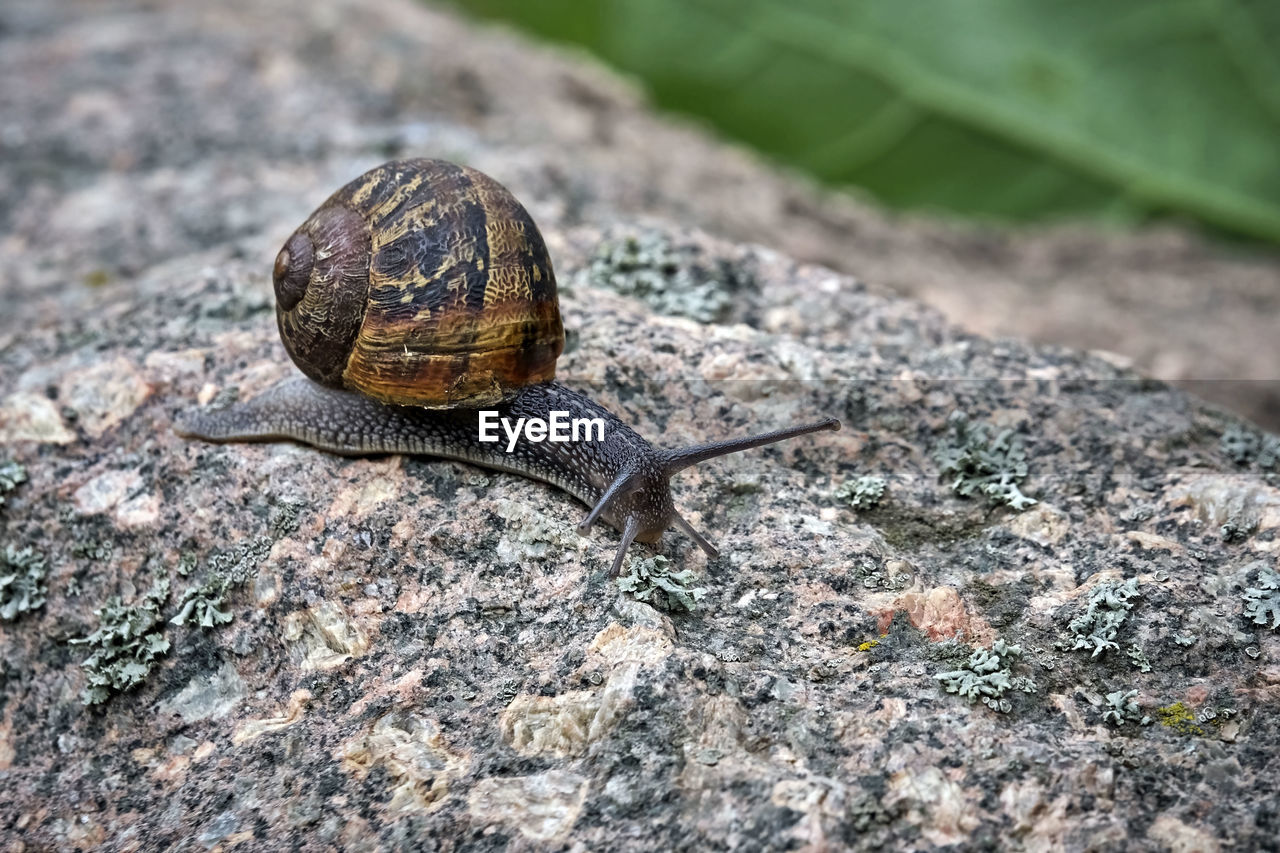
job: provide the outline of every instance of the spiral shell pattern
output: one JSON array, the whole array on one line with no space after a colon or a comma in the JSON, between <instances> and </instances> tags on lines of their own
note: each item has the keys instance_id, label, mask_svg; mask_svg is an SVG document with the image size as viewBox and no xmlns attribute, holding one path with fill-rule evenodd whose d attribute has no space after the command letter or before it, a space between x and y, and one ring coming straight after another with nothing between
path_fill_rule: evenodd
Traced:
<instances>
[{"instance_id":1,"label":"spiral shell pattern","mask_svg":"<svg viewBox=\"0 0 1280 853\"><path fill-rule=\"evenodd\" d=\"M357 391L384 402L433 408L478 407L509 399L523 386L552 380L564 340L553 270L543 238L526 210L502 185L476 170L439 160L392 161L367 172L335 193L291 237L276 260L275 281L280 332L291 357L308 376L325 385Z\"/></svg>"}]
</instances>

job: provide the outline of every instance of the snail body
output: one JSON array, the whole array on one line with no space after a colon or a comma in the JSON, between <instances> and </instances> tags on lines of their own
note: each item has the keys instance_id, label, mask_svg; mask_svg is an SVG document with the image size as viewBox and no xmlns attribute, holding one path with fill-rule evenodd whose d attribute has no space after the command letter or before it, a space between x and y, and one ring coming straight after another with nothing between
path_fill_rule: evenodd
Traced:
<instances>
[{"instance_id":1,"label":"snail body","mask_svg":"<svg viewBox=\"0 0 1280 853\"><path fill-rule=\"evenodd\" d=\"M220 409L190 411L177 426L182 435L213 441L293 440L344 455L406 453L456 459L554 484L592 508L577 528L583 535L601 518L623 534L610 574L617 576L632 540L656 544L671 525L684 531L712 558L719 552L675 510L668 479L675 473L703 460L839 426L832 418L769 433L677 450L659 450L592 399L552 380L563 339L554 275L543 239L526 211L499 183L473 170L436 160L393 161L368 172L331 196L286 242L274 267L278 323L288 353L307 377L288 377L250 401ZM508 443L480 441L482 409L512 420L546 419L555 411L604 423L603 440L568 442L534 441L523 435Z\"/></svg>"}]
</instances>

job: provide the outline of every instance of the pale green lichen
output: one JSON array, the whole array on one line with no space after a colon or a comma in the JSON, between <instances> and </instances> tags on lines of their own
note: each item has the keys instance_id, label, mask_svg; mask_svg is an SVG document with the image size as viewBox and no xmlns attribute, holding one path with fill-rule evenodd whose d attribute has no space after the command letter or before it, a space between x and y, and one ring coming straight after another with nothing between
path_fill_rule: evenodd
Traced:
<instances>
[{"instance_id":1,"label":"pale green lichen","mask_svg":"<svg viewBox=\"0 0 1280 853\"><path fill-rule=\"evenodd\" d=\"M233 615L218 608L224 603L232 584L230 578L221 574L215 574L199 586L187 589L179 603L179 613L169 620L173 625L185 625L189 620L205 629L232 622Z\"/></svg>"},{"instance_id":2,"label":"pale green lichen","mask_svg":"<svg viewBox=\"0 0 1280 853\"><path fill-rule=\"evenodd\" d=\"M0 554L0 620L11 621L23 613L37 609L45 603L47 594L46 577L46 562L44 556L30 547L19 549L7 544Z\"/></svg>"},{"instance_id":3,"label":"pale green lichen","mask_svg":"<svg viewBox=\"0 0 1280 853\"><path fill-rule=\"evenodd\" d=\"M262 536L250 542L242 543L229 551L214 556L209 562L209 572L203 583L185 590L179 602L178 613L169 621L176 625L196 624L207 629L231 622L234 615L221 609L231 591L252 577L260 564L270 552L273 542L270 537ZM189 576L195 568L194 555L183 555L176 570L183 576Z\"/></svg>"},{"instance_id":4,"label":"pale green lichen","mask_svg":"<svg viewBox=\"0 0 1280 853\"><path fill-rule=\"evenodd\" d=\"M299 516L303 509L303 504L283 501L272 506L269 520L272 536L276 539L289 535L297 528Z\"/></svg>"},{"instance_id":5,"label":"pale green lichen","mask_svg":"<svg viewBox=\"0 0 1280 853\"><path fill-rule=\"evenodd\" d=\"M1231 515L1220 527L1219 532L1224 543L1230 543L1243 541L1249 538L1257 529L1260 519L1251 514L1244 513L1239 515Z\"/></svg>"},{"instance_id":6,"label":"pale green lichen","mask_svg":"<svg viewBox=\"0 0 1280 853\"><path fill-rule=\"evenodd\" d=\"M971 704L979 700L994 710L1005 712L1011 709L1011 703L1002 697L1008 690L1020 690L1031 694L1037 689L1033 680L1027 677L1013 677L1009 661L1022 655L1021 646L1006 643L1003 639L997 639L990 649L974 649L964 668L940 673L933 676L948 693L957 694L968 699Z\"/></svg>"},{"instance_id":7,"label":"pale green lichen","mask_svg":"<svg viewBox=\"0 0 1280 853\"><path fill-rule=\"evenodd\" d=\"M182 577L187 577L193 572L197 565L197 558L195 554L191 552L185 552L180 557L176 569L177 573Z\"/></svg>"},{"instance_id":8,"label":"pale green lichen","mask_svg":"<svg viewBox=\"0 0 1280 853\"><path fill-rule=\"evenodd\" d=\"M1219 444L1223 452L1236 462L1243 465L1252 463L1263 469L1269 470L1277 467L1280 462L1280 437L1272 434L1262 433L1238 424L1233 424L1224 431Z\"/></svg>"},{"instance_id":9,"label":"pale green lichen","mask_svg":"<svg viewBox=\"0 0 1280 853\"><path fill-rule=\"evenodd\" d=\"M914 576L912 572L902 570L894 571L891 575L888 567L869 560L864 560L859 564L858 573L861 579L861 585L866 589L887 589L896 590L908 588L914 581Z\"/></svg>"},{"instance_id":10,"label":"pale green lichen","mask_svg":"<svg viewBox=\"0 0 1280 853\"><path fill-rule=\"evenodd\" d=\"M1027 476L1026 452L1019 437L1010 428L997 432L987 423L972 424L964 413L956 411L948 419L950 433L949 442L934 453L940 468L940 476L949 479L952 490L963 496L983 495L994 503L1005 504L1020 511L1036 504L1036 500L1023 494L1018 486Z\"/></svg>"},{"instance_id":11,"label":"pale green lichen","mask_svg":"<svg viewBox=\"0 0 1280 853\"><path fill-rule=\"evenodd\" d=\"M99 540L91 538L76 539L71 548L71 555L76 558L88 559L97 562L105 562L111 558L114 548L113 543L109 540Z\"/></svg>"},{"instance_id":12,"label":"pale green lichen","mask_svg":"<svg viewBox=\"0 0 1280 853\"><path fill-rule=\"evenodd\" d=\"M837 488L833 495L835 499L843 501L855 509L864 509L876 506L882 500L886 487L886 481L880 477L868 475L851 480L847 480Z\"/></svg>"},{"instance_id":13,"label":"pale green lichen","mask_svg":"<svg viewBox=\"0 0 1280 853\"><path fill-rule=\"evenodd\" d=\"M1145 725L1152 721L1142 714L1134 698L1137 694L1136 690L1123 691L1123 689L1107 694L1106 699L1109 707L1102 712L1103 722L1109 722L1119 725L1127 720L1140 723Z\"/></svg>"},{"instance_id":14,"label":"pale green lichen","mask_svg":"<svg viewBox=\"0 0 1280 853\"><path fill-rule=\"evenodd\" d=\"M693 586L697 576L690 570L672 571L673 562L660 554L650 558L630 561L628 574L621 576L617 580L619 590L632 595L636 600L649 603L661 609L670 610L682 608L692 613L706 593L706 589Z\"/></svg>"},{"instance_id":15,"label":"pale green lichen","mask_svg":"<svg viewBox=\"0 0 1280 853\"><path fill-rule=\"evenodd\" d=\"M5 495L27 480L27 474L25 469L22 465L11 459L0 459L0 508L5 505Z\"/></svg>"},{"instance_id":16,"label":"pale green lichen","mask_svg":"<svg viewBox=\"0 0 1280 853\"><path fill-rule=\"evenodd\" d=\"M1243 594L1244 614L1256 624L1267 625L1273 630L1280 628L1280 574L1269 568L1263 567L1259 569L1257 585L1246 589Z\"/></svg>"},{"instance_id":17,"label":"pale green lichen","mask_svg":"<svg viewBox=\"0 0 1280 853\"><path fill-rule=\"evenodd\" d=\"M705 323L718 322L727 318L732 308L734 291L749 284L727 261L700 262L696 248L677 247L663 232L644 231L601 241L585 272L589 286L611 289L622 294L639 298L659 313L684 316Z\"/></svg>"},{"instance_id":18,"label":"pale green lichen","mask_svg":"<svg viewBox=\"0 0 1280 853\"><path fill-rule=\"evenodd\" d=\"M1137 578L1132 578L1126 581L1108 581L1098 584L1089 592L1089 602L1085 612L1071 621L1069 625L1074 641L1072 649L1092 649L1092 657L1096 657L1107 649L1119 649L1115 639L1134 604L1132 600L1140 595Z\"/></svg>"},{"instance_id":19,"label":"pale green lichen","mask_svg":"<svg viewBox=\"0 0 1280 853\"><path fill-rule=\"evenodd\" d=\"M119 596L114 596L95 612L99 619L99 627L87 637L72 639L71 643L93 647L93 653L82 662L87 684L80 697L86 705L103 703L115 693L129 690L141 683L170 648L170 642L163 634L163 618L160 611L169 594L168 579L157 580L138 605L125 606Z\"/></svg>"},{"instance_id":20,"label":"pale green lichen","mask_svg":"<svg viewBox=\"0 0 1280 853\"><path fill-rule=\"evenodd\" d=\"M137 605L125 606L117 595L97 611L99 626L91 636L71 640L72 643L92 646L95 650L82 664L86 674L87 686L80 696L85 704L100 704L116 693L131 689L143 681L171 646L164 634L164 619L161 609L170 596L168 578L157 581ZM229 623L234 617L222 607L231 590L249 580L270 552L274 539L261 536L210 558L208 574L203 582L186 590L178 603L178 611L169 621L176 625L198 625L206 629ZM273 516L272 530L281 536L296 524L296 507L288 507ZM176 570L182 577L191 574L196 565L195 555L187 553L180 557Z\"/></svg>"},{"instance_id":21,"label":"pale green lichen","mask_svg":"<svg viewBox=\"0 0 1280 853\"><path fill-rule=\"evenodd\" d=\"M240 585L254 576L260 564L269 554L274 543L273 538L266 536L260 536L253 541L242 543L229 551L214 556L210 561L210 570L212 575L221 575L226 577L232 586Z\"/></svg>"},{"instance_id":22,"label":"pale green lichen","mask_svg":"<svg viewBox=\"0 0 1280 853\"><path fill-rule=\"evenodd\" d=\"M1147 673L1152 671L1152 667L1143 650L1135 643L1126 648L1126 653L1133 665L1138 668L1140 672Z\"/></svg>"},{"instance_id":23,"label":"pale green lichen","mask_svg":"<svg viewBox=\"0 0 1280 853\"><path fill-rule=\"evenodd\" d=\"M1238 713L1237 709L1226 707L1217 708L1209 706L1203 708L1197 712L1195 718L1196 722L1203 725L1207 723L1211 724L1215 727L1220 727L1228 721Z\"/></svg>"}]
</instances>

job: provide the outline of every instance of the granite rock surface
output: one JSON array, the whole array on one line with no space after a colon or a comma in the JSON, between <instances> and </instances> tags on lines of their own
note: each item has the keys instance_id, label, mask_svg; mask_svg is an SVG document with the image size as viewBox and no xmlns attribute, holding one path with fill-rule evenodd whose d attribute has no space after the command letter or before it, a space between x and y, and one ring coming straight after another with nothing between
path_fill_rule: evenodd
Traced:
<instances>
[{"instance_id":1,"label":"granite rock surface","mask_svg":"<svg viewBox=\"0 0 1280 853\"><path fill-rule=\"evenodd\" d=\"M1280 826L1273 774L1280 738L1280 594L1276 590L1280 445L1248 424L1105 357L971 335L933 311L799 259L871 238L823 201L733 152L699 160L643 152L713 148L695 132L657 122L601 71L398 0L360 4L245 1L202 7L163 3L9 4L0 17L3 107L4 318L0 319L0 836L6 849L722 849L1276 849ZM212 445L181 440L171 426L190 407L249 397L293 371L276 336L268 271L282 240L333 188L386 157L429 154L461 160L501 178L530 206L556 259L570 341L559 374L665 447L835 414L845 428L700 466L677 477L677 504L723 551L714 561L674 532L658 549L705 591L692 612L659 594L640 601L607 578L617 533L575 534L584 508L551 487L458 463L396 456L348 460L290 444ZM736 241L792 205L797 228L768 247Z\"/></svg>"}]
</instances>

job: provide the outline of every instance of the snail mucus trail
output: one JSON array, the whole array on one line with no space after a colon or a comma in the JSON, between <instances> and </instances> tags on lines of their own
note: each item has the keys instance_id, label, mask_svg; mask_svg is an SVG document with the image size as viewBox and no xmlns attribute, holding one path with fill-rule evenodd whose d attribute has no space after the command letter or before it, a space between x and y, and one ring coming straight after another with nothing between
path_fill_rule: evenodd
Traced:
<instances>
[{"instance_id":1,"label":"snail mucus trail","mask_svg":"<svg viewBox=\"0 0 1280 853\"><path fill-rule=\"evenodd\" d=\"M834 417L747 437L676 449L657 449L595 401L554 381L555 362L565 345L554 275L544 241L526 210L505 188L479 171L438 160L403 160L378 166L337 191L290 237L276 259L273 277L280 334L292 359L305 375L286 378L250 401L223 408L191 410L178 423L179 434L216 442L292 440L342 455L401 453L445 457L545 481L565 490L591 508L577 529L583 535L600 519L622 532L610 576L617 576L632 541L656 544L671 525L685 532L713 559L719 552L675 510L668 479L679 471L708 459L840 426ZM487 410L514 423L518 418L547 420L553 412L605 422L603 441L530 441L523 432L508 453L507 442L480 442L480 413Z\"/></svg>"}]
</instances>

